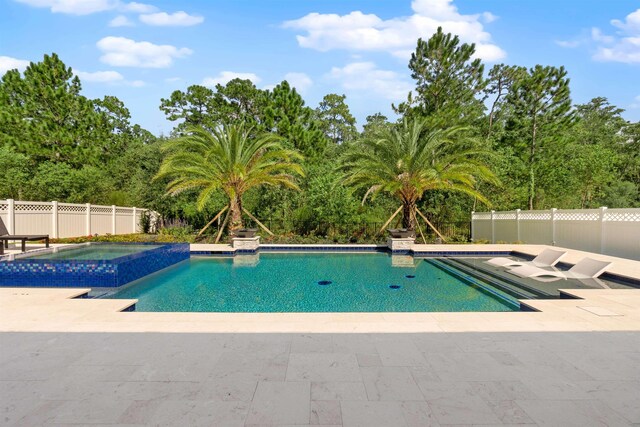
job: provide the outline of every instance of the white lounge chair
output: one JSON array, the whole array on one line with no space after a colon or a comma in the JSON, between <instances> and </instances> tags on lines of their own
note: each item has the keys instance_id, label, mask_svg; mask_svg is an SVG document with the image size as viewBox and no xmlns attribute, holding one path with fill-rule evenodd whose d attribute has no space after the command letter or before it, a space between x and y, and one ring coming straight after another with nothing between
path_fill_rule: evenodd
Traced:
<instances>
[{"instance_id":1,"label":"white lounge chair","mask_svg":"<svg viewBox=\"0 0 640 427\"><path fill-rule=\"evenodd\" d=\"M501 267L533 266L538 267L551 267L557 264L562 257L568 252L555 250L547 248L545 249L531 261L519 261L504 257L493 258L485 262L494 266Z\"/></svg>"},{"instance_id":2,"label":"white lounge chair","mask_svg":"<svg viewBox=\"0 0 640 427\"><path fill-rule=\"evenodd\" d=\"M588 258L584 258L567 271L547 270L538 267L527 265L518 267L508 270L508 272L520 277L527 278L533 278L552 277L560 279L591 279L596 278L602 274L611 264L611 262L600 261Z\"/></svg>"}]
</instances>

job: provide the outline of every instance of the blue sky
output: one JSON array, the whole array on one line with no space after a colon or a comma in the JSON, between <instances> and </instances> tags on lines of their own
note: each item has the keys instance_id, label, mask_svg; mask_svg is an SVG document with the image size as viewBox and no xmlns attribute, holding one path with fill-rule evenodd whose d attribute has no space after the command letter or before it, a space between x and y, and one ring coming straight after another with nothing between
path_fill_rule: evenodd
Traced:
<instances>
[{"instance_id":1,"label":"blue sky","mask_svg":"<svg viewBox=\"0 0 640 427\"><path fill-rule=\"evenodd\" d=\"M29 62L41 60L44 53L56 52L81 78L85 95L94 98L112 94L122 99L131 111L134 121L156 134L168 132L172 127L158 107L161 98L192 84L212 85L237 76L252 79L260 88L271 87L286 78L300 90L309 105L315 108L324 94L346 93L348 103L361 126L367 115L379 112L391 114L391 102L401 102L413 86L407 65L417 37L428 38L439 24L447 31L460 34L463 41L476 43L487 68L499 62L529 66L537 64L563 66L569 70L573 101L579 104L597 96L605 96L614 104L626 110L623 116L632 121L640 120L640 1L564 0L413 0L366 1L344 0L200 0L131 2L124 0L0 0L0 74L11 68L23 69Z\"/></svg>"}]
</instances>

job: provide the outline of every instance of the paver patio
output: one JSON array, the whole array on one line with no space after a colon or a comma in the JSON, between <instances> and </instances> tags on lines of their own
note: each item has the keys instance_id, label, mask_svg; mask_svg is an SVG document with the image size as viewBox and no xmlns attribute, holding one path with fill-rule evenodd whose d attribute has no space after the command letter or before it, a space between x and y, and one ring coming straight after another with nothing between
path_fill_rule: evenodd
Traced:
<instances>
[{"instance_id":1,"label":"paver patio","mask_svg":"<svg viewBox=\"0 0 640 427\"><path fill-rule=\"evenodd\" d=\"M622 426L640 423L640 332L614 332L420 333L410 334L231 334L209 333L2 333L0 359L1 424L6 425L204 425L211 426L304 425L385 426L476 425ZM394 347L411 354L408 358L388 353Z\"/></svg>"}]
</instances>

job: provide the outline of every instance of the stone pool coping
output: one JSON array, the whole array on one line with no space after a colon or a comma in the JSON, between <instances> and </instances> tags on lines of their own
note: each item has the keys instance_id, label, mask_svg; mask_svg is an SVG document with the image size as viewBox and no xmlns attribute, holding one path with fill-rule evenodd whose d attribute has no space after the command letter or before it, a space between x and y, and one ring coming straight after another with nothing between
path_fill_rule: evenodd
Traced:
<instances>
[{"instance_id":1,"label":"stone pool coping","mask_svg":"<svg viewBox=\"0 0 640 427\"><path fill-rule=\"evenodd\" d=\"M90 289L10 288L1 288L0 293L0 332L123 332L208 333L381 333L452 332L610 331L640 331L640 290L564 290L565 299L551 300L527 300L522 302L539 312L478 312L376 313L151 313L124 311L137 300L91 299L76 298Z\"/></svg>"}]
</instances>

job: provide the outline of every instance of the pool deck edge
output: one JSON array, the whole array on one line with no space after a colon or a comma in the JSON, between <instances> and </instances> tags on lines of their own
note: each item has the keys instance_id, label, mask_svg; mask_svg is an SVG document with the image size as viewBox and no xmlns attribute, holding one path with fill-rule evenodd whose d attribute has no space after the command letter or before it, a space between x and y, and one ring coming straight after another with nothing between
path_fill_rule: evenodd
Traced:
<instances>
[{"instance_id":1,"label":"pool deck edge","mask_svg":"<svg viewBox=\"0 0 640 427\"><path fill-rule=\"evenodd\" d=\"M540 311L502 312L436 312L414 313L164 313L122 312L137 300L89 299L74 298L87 289L1 288L0 293L0 332L140 332L187 333L351 333L484 332L579 331L640 331L640 290L562 290L578 298L550 300L526 300L527 305Z\"/></svg>"}]
</instances>

